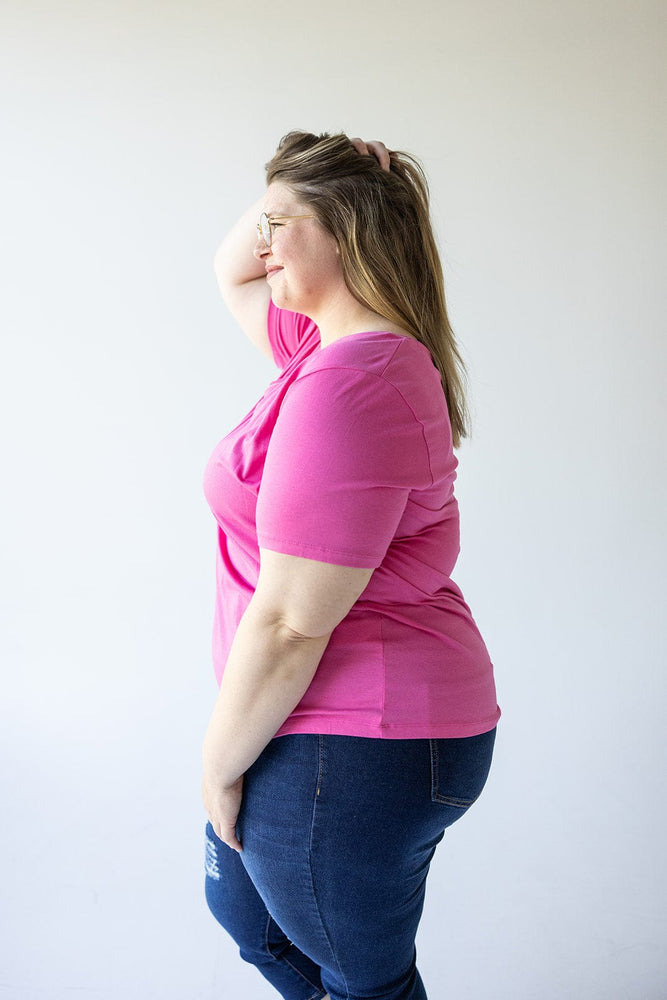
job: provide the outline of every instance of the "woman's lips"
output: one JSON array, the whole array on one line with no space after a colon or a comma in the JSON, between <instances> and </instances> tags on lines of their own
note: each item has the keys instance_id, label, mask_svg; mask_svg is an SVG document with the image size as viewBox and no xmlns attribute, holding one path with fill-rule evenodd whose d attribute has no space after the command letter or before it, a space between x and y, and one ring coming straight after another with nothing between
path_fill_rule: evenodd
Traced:
<instances>
[{"instance_id":1,"label":"woman's lips","mask_svg":"<svg viewBox=\"0 0 667 1000\"><path fill-rule=\"evenodd\" d=\"M267 279L271 278L275 274L282 270L282 267L266 267L266 275Z\"/></svg>"}]
</instances>

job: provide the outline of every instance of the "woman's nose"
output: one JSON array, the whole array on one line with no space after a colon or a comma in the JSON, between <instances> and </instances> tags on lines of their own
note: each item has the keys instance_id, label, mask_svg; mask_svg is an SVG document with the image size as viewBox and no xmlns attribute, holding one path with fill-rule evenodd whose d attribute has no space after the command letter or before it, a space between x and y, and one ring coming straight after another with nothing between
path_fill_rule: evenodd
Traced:
<instances>
[{"instance_id":1,"label":"woman's nose","mask_svg":"<svg viewBox=\"0 0 667 1000\"><path fill-rule=\"evenodd\" d=\"M259 260L268 254L270 249L267 245L263 235L259 234L252 254Z\"/></svg>"}]
</instances>

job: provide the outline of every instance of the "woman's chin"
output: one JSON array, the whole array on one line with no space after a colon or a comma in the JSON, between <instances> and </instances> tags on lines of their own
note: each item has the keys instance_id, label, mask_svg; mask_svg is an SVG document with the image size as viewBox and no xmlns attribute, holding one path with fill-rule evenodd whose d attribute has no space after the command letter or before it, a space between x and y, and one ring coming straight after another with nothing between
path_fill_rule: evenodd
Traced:
<instances>
[{"instance_id":1,"label":"woman's chin","mask_svg":"<svg viewBox=\"0 0 667 1000\"><path fill-rule=\"evenodd\" d=\"M285 294L284 290L280 288L271 287L271 298L273 303L277 308L289 310L296 312L300 311L294 303L290 303L289 296Z\"/></svg>"}]
</instances>

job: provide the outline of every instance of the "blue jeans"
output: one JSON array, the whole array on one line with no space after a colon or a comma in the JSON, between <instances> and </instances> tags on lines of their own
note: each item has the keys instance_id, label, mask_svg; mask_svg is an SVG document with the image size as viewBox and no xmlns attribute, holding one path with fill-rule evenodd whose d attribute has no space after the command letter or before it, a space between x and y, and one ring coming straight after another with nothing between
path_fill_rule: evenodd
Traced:
<instances>
[{"instance_id":1,"label":"blue jeans","mask_svg":"<svg viewBox=\"0 0 667 1000\"><path fill-rule=\"evenodd\" d=\"M238 944L242 958L254 964L285 1000L319 1000L327 991L334 1000L425 1000L426 994L415 963L415 937L423 906L426 878L433 853L446 828L461 817L482 791L490 767L496 730L478 736L456 739L376 739L325 735L289 735L274 739L247 773L237 830L244 850L239 855L219 840L208 823L206 847L206 898L212 913Z\"/></svg>"}]
</instances>

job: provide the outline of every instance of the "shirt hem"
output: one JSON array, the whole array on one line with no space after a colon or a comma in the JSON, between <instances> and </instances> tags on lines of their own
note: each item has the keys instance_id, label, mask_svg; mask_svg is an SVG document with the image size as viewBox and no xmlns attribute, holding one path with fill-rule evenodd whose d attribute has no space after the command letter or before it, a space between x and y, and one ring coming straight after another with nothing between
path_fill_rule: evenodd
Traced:
<instances>
[{"instance_id":1,"label":"shirt hem","mask_svg":"<svg viewBox=\"0 0 667 1000\"><path fill-rule=\"evenodd\" d=\"M377 569L381 564L384 556L379 557L377 554L361 553L343 550L333 550L301 542L294 542L265 535L258 535L258 544L262 548L288 555L317 560L338 565L350 566L357 568Z\"/></svg>"},{"instance_id":2,"label":"shirt hem","mask_svg":"<svg viewBox=\"0 0 667 1000\"><path fill-rule=\"evenodd\" d=\"M346 718L326 716L288 719L278 731L276 737L299 734L337 735L385 739L464 738L483 734L495 728L501 715L499 708L494 715L483 720L464 722L374 724Z\"/></svg>"}]
</instances>

